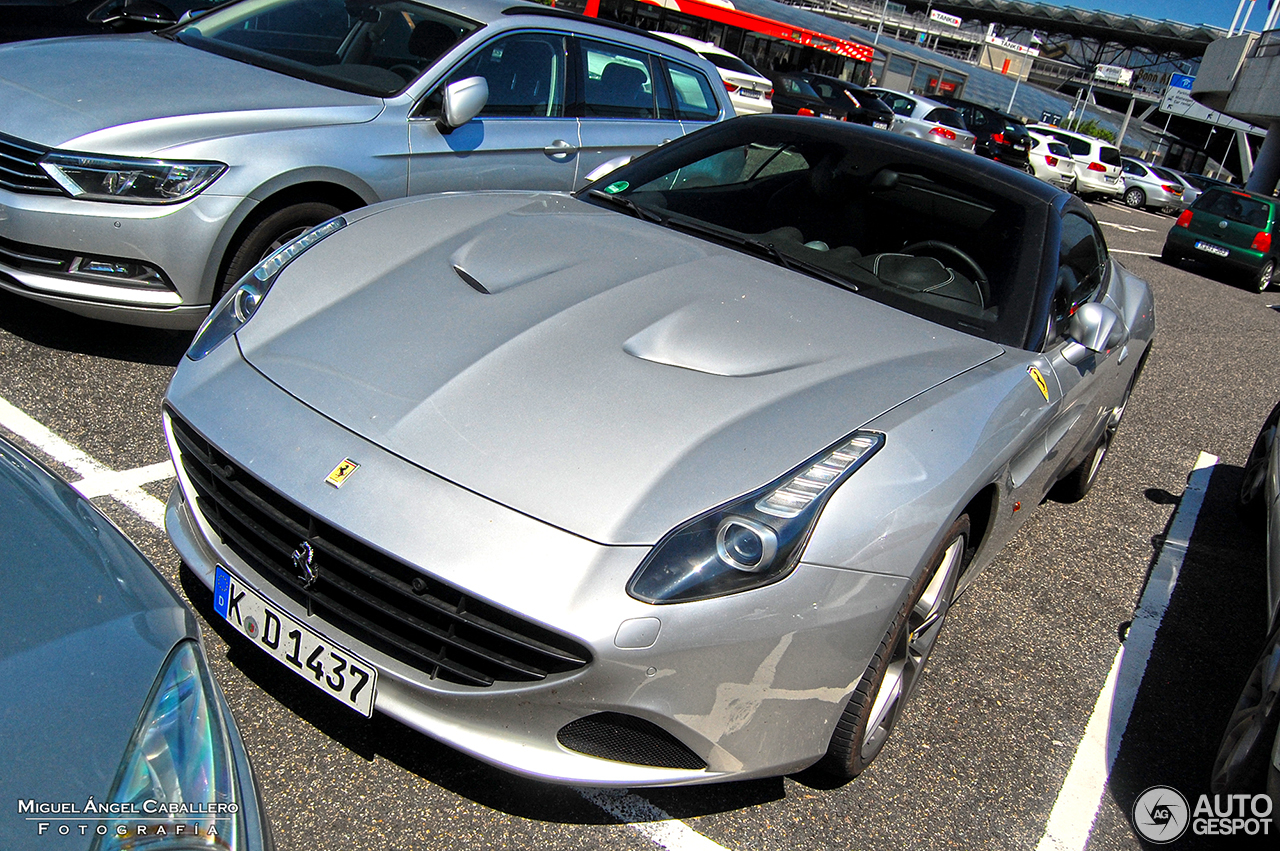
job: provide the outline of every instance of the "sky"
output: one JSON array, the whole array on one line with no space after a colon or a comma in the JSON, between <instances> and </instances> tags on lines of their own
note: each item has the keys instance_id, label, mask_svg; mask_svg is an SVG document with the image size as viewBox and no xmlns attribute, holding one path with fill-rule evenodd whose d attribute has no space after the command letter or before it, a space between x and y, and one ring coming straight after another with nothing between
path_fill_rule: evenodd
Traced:
<instances>
[{"instance_id":1,"label":"sky","mask_svg":"<svg viewBox=\"0 0 1280 851\"><path fill-rule=\"evenodd\" d=\"M1240 0L1144 0L1046 0L1053 5L1073 7L1088 10L1100 10L1122 14L1130 14L1158 20L1166 19L1192 25L1206 24L1226 29L1230 28ZM1267 17L1267 0L1257 0L1248 22L1248 29L1256 32L1260 30Z\"/></svg>"}]
</instances>

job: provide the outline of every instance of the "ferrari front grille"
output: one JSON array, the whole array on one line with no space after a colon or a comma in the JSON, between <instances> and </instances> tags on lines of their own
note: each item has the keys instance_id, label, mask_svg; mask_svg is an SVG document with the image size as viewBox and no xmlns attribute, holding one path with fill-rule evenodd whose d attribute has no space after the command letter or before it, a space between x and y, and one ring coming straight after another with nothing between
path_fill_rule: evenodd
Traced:
<instances>
[{"instance_id":1,"label":"ferrari front grille","mask_svg":"<svg viewBox=\"0 0 1280 851\"><path fill-rule=\"evenodd\" d=\"M591 659L589 650L577 642L478 599L337 529L279 494L213 446L171 410L165 410L179 448L181 469L196 491L196 508L224 543L276 589L336 629L437 679L482 688L498 682L528 682L583 668ZM308 585L293 567L293 554L306 541L314 552L313 579Z\"/></svg>"}]
</instances>

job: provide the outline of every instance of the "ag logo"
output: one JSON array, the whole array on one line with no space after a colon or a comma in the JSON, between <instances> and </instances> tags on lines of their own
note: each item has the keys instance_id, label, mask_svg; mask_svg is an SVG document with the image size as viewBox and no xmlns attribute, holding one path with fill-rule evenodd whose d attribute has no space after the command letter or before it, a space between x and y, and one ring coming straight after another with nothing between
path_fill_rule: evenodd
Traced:
<instances>
[{"instance_id":1,"label":"ag logo","mask_svg":"<svg viewBox=\"0 0 1280 851\"><path fill-rule=\"evenodd\" d=\"M1048 401L1049 397L1047 382L1037 367L1033 365L1027 368L1027 372L1042 394L1045 400Z\"/></svg>"},{"instance_id":2,"label":"ag logo","mask_svg":"<svg viewBox=\"0 0 1280 851\"><path fill-rule=\"evenodd\" d=\"M1155 786L1147 789L1135 800L1131 815L1133 826L1140 836L1154 844L1166 844L1179 839L1187 830L1190 814L1186 799L1175 789L1165 786Z\"/></svg>"}]
</instances>

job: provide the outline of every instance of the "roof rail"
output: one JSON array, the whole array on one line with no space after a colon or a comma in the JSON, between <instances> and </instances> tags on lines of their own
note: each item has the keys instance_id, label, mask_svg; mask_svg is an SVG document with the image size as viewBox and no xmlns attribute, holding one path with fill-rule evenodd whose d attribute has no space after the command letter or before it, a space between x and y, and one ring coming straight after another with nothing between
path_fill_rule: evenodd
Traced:
<instances>
[{"instance_id":1,"label":"roof rail","mask_svg":"<svg viewBox=\"0 0 1280 851\"><path fill-rule=\"evenodd\" d=\"M553 17L581 21L639 36L657 39L663 44L699 56L696 50L686 45L662 38L654 32L606 19L586 16L570 10L533 4L508 7L502 10L503 15L529 15Z\"/></svg>"}]
</instances>

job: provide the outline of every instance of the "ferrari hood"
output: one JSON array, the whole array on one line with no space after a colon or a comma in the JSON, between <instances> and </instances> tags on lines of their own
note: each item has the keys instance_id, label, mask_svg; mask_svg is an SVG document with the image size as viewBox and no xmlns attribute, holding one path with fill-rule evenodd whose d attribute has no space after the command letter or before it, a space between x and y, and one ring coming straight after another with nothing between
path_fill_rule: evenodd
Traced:
<instances>
[{"instance_id":1,"label":"ferrari hood","mask_svg":"<svg viewBox=\"0 0 1280 851\"><path fill-rule=\"evenodd\" d=\"M372 120L382 109L382 100L333 89L228 59L150 34L38 40L0 46L0 131L48 147L61 147L107 154L144 155L186 141L277 126L303 126Z\"/></svg>"},{"instance_id":2,"label":"ferrari hood","mask_svg":"<svg viewBox=\"0 0 1280 851\"><path fill-rule=\"evenodd\" d=\"M284 271L258 313L238 334L247 361L303 403L389 451L470 490L589 539L608 544L649 544L692 515L773 480L894 406L1001 353L1001 347L921 320L828 284L698 239L558 194L484 193L429 198L383 205L305 253Z\"/></svg>"}]
</instances>

